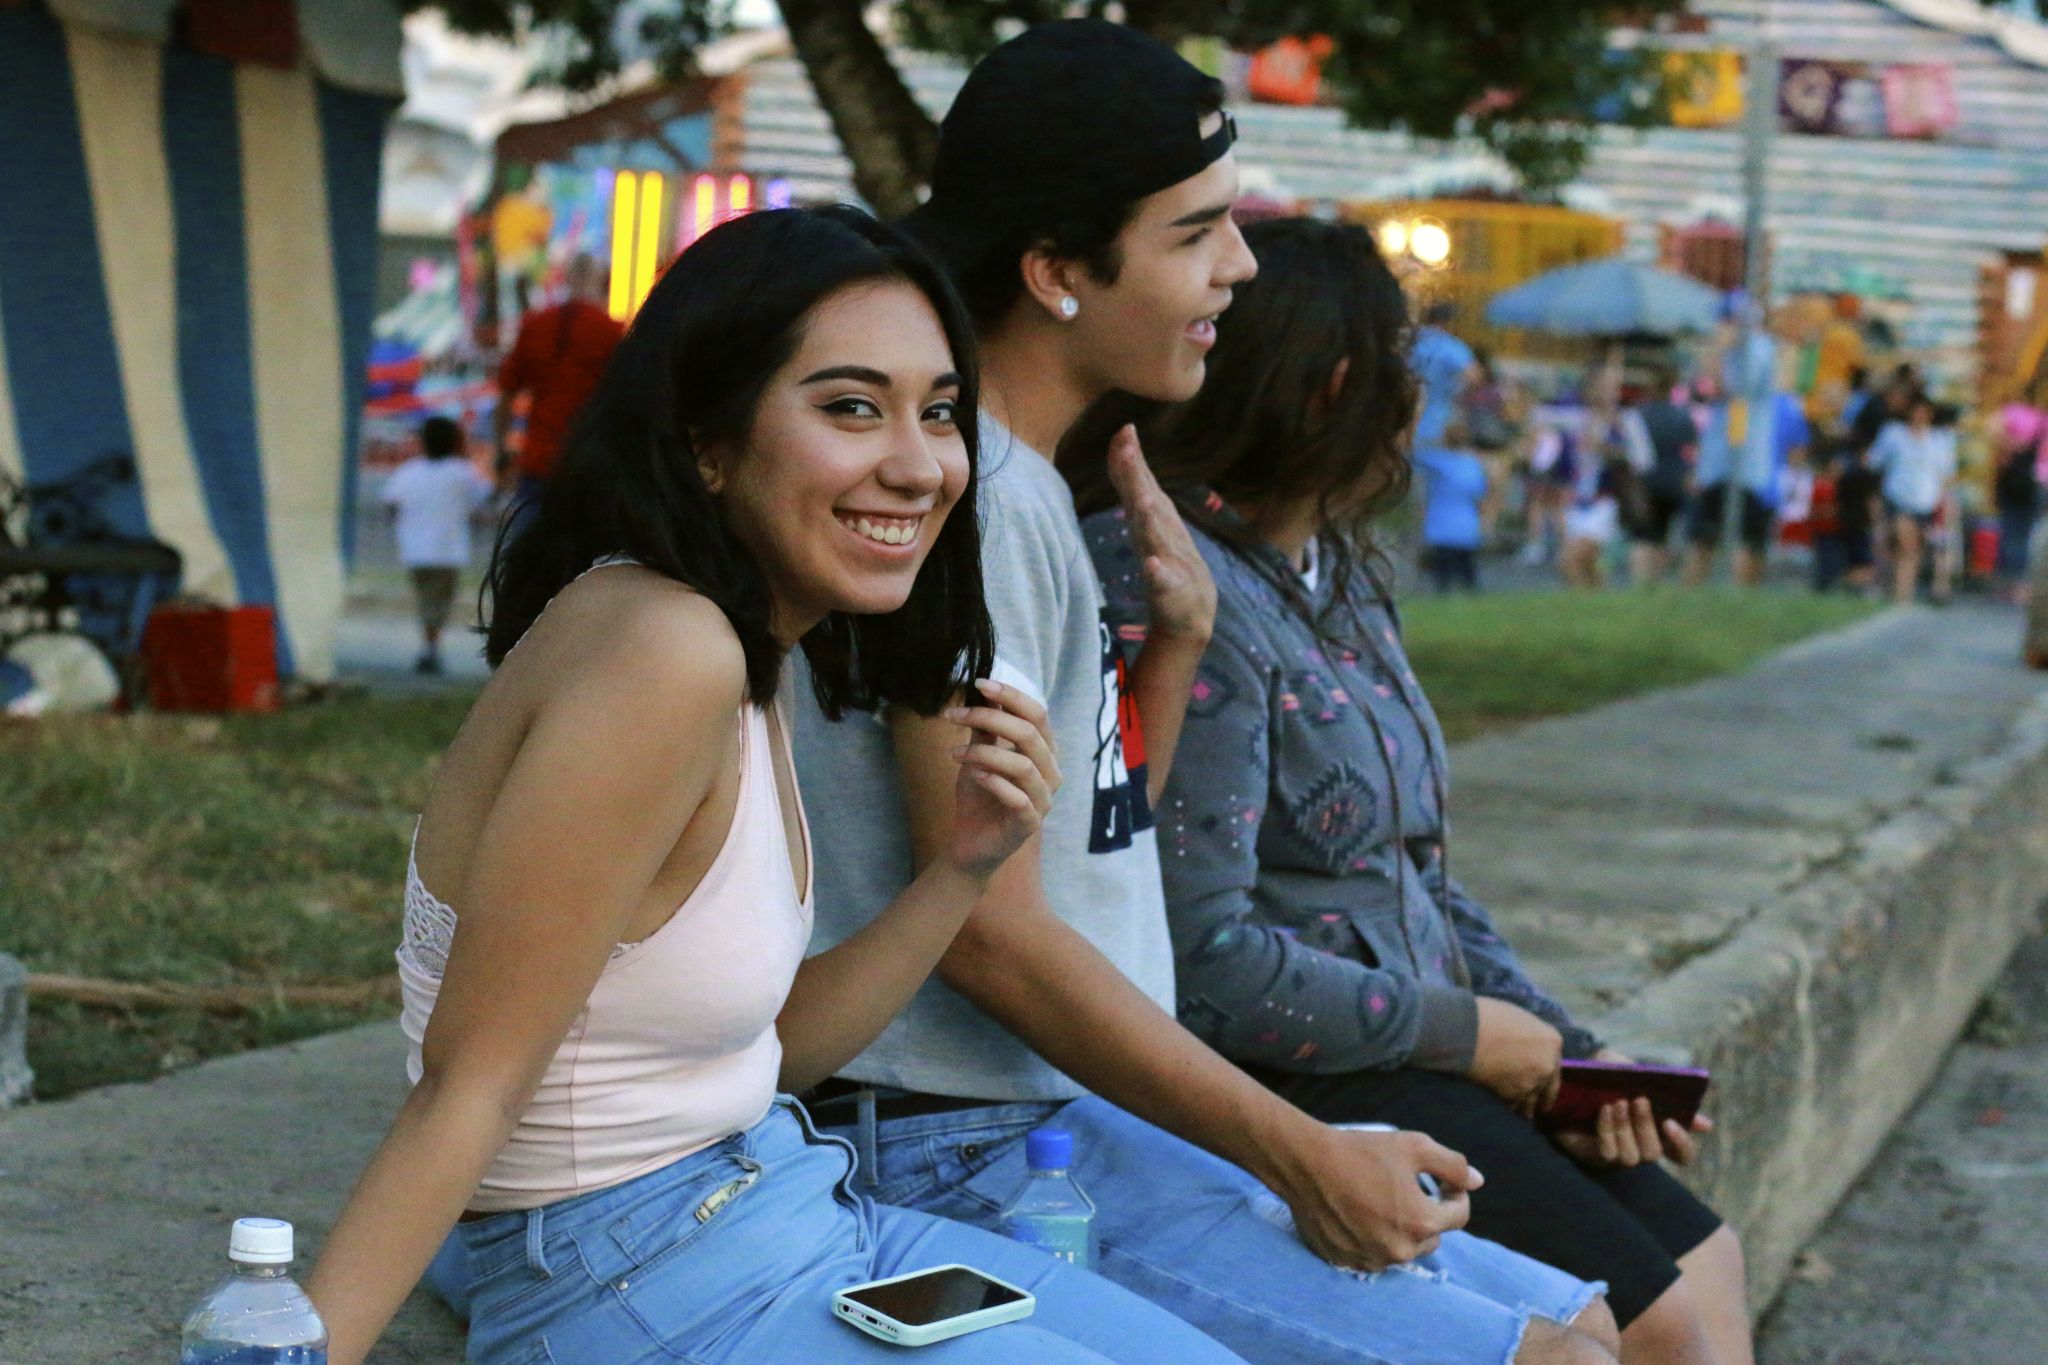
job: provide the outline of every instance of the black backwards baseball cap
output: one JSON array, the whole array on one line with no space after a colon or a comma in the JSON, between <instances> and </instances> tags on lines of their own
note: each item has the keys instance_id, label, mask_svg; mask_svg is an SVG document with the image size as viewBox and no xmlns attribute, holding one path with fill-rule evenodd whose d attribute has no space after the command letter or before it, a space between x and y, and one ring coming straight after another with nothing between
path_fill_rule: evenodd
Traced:
<instances>
[{"instance_id":1,"label":"black backwards baseball cap","mask_svg":"<svg viewBox=\"0 0 2048 1365\"><path fill-rule=\"evenodd\" d=\"M1222 110L1224 87L1157 39L1121 24L1098 19L1069 19L1036 25L998 47L973 67L941 124L930 197L904 224L939 250L958 275L974 271L974 255L1032 245L1021 238L1054 234L1061 225L1092 224L1199 173L1229 151L1238 134L1229 114L1206 138L1199 129L1205 116Z\"/></svg>"}]
</instances>

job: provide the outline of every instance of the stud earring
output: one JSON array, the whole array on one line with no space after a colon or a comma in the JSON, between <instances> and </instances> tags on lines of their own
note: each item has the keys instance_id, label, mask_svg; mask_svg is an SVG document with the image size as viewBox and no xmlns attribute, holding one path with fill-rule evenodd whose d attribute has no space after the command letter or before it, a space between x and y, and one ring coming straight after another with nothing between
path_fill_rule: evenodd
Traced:
<instances>
[{"instance_id":1,"label":"stud earring","mask_svg":"<svg viewBox=\"0 0 2048 1365\"><path fill-rule=\"evenodd\" d=\"M1066 320L1072 320L1079 312L1079 302L1074 296L1068 295L1061 298L1059 305L1059 312L1061 317Z\"/></svg>"}]
</instances>

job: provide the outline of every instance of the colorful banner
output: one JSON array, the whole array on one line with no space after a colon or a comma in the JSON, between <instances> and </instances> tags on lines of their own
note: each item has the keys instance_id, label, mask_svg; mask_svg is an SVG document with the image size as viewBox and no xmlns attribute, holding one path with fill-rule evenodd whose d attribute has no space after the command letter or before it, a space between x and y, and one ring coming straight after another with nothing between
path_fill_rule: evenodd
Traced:
<instances>
[{"instance_id":1,"label":"colorful banner","mask_svg":"<svg viewBox=\"0 0 2048 1365\"><path fill-rule=\"evenodd\" d=\"M1840 131L1840 112L1850 72L1839 64L1821 60L1789 59L1781 62L1778 89L1778 111L1783 125L1791 131L1832 136Z\"/></svg>"},{"instance_id":2,"label":"colorful banner","mask_svg":"<svg viewBox=\"0 0 2048 1365\"><path fill-rule=\"evenodd\" d=\"M1902 138L1926 138L1940 136L1954 130L1960 121L1950 68L1944 64L1895 65L1886 68L1881 78L1887 130L1891 136Z\"/></svg>"},{"instance_id":3,"label":"colorful banner","mask_svg":"<svg viewBox=\"0 0 2048 1365\"><path fill-rule=\"evenodd\" d=\"M1727 126L1740 120L1744 110L1742 56L1733 50L1701 53L1679 52L1666 53L1663 61L1672 90L1669 113L1674 126L1684 128L1707 128Z\"/></svg>"}]
</instances>

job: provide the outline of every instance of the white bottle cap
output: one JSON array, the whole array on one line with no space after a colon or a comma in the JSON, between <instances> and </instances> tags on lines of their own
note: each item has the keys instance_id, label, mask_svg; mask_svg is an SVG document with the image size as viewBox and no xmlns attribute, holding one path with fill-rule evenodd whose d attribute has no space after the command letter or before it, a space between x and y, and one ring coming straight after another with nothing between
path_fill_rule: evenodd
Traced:
<instances>
[{"instance_id":1,"label":"white bottle cap","mask_svg":"<svg viewBox=\"0 0 2048 1365\"><path fill-rule=\"evenodd\" d=\"M232 1226L229 1254L231 1260L238 1263L261 1265L282 1265L291 1263L294 1253L294 1232L291 1223L271 1218L245 1217L236 1220Z\"/></svg>"}]
</instances>

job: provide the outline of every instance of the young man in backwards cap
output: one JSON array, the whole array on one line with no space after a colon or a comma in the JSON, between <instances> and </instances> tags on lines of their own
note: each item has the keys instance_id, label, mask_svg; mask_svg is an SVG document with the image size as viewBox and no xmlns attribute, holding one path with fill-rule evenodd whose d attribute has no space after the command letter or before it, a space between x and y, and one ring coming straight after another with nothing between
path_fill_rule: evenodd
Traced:
<instances>
[{"instance_id":1,"label":"young man in backwards cap","mask_svg":"<svg viewBox=\"0 0 2048 1365\"><path fill-rule=\"evenodd\" d=\"M932 197L910 224L944 256L980 325L984 349L981 487L986 585L997 632L998 679L1046 702L1068 776L1039 837L1004 866L931 982L870 1049L812 1097L819 1116L858 1142L866 1190L880 1200L984 1224L1025 1181L1024 1134L1045 1125L1073 1133L1076 1177L1096 1203L1101 1270L1256 1361L1608 1361L1615 1334L1599 1288L1459 1232L1480 1174L1424 1135L1336 1131L1280 1100L1175 1022L1172 963L1151 815L1212 622L1215 592L1199 555L1126 431L1111 464L1147 564L1152 630L1134 666L1123 668L1067 488L1049 457L1086 407L1112 390L1173 402L1197 392L1218 318L1255 264L1229 216L1238 181L1220 86L1153 39L1116 24L1078 19L1030 28L974 68L942 126ZM950 814L957 727L907 714L828 721L806 704L796 730L802 784L844 802L817 830L816 952L855 934L935 854ZM1353 1276L1407 1261L1424 1273ZM1419 1174L1435 1177L1442 1199L1423 1194Z\"/></svg>"}]
</instances>

